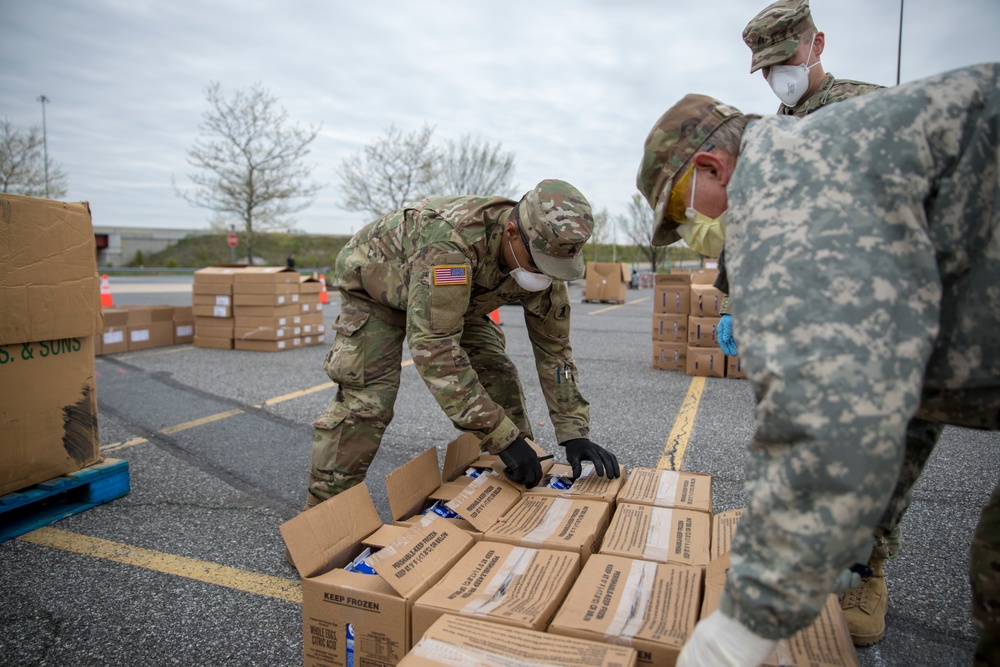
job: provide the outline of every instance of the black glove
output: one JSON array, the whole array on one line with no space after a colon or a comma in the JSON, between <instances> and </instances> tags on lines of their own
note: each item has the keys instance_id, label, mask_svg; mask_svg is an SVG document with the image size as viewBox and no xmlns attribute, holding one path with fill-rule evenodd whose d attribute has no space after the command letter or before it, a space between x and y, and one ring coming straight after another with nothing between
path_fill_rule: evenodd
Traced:
<instances>
[{"instance_id":1,"label":"black glove","mask_svg":"<svg viewBox=\"0 0 1000 667\"><path fill-rule=\"evenodd\" d=\"M536 452L523 437L519 436L498 454L506 466L504 473L514 482L523 484L528 488L533 488L542 480L542 472L540 462Z\"/></svg>"},{"instance_id":2,"label":"black glove","mask_svg":"<svg viewBox=\"0 0 1000 667\"><path fill-rule=\"evenodd\" d=\"M584 459L592 461L597 476L604 476L611 479L620 477L619 465L615 455L586 438L576 438L559 444L565 448L567 459L572 467L574 479L580 478L582 472L581 463Z\"/></svg>"}]
</instances>

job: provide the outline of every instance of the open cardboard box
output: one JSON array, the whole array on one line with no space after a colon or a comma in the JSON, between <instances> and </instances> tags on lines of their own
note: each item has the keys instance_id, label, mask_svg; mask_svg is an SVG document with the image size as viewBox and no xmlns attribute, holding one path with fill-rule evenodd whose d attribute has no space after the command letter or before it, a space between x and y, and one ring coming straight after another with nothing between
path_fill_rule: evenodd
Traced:
<instances>
[{"instance_id":1,"label":"open cardboard box","mask_svg":"<svg viewBox=\"0 0 1000 667\"><path fill-rule=\"evenodd\" d=\"M559 607L580 571L579 556L566 551L542 550L484 541L474 545L451 570L418 599L413 607L413 639L416 643L434 622L444 614L457 614L479 618L510 626L543 631Z\"/></svg>"},{"instance_id":2,"label":"open cardboard box","mask_svg":"<svg viewBox=\"0 0 1000 667\"><path fill-rule=\"evenodd\" d=\"M636 660L636 650L627 647L610 645L604 642L582 640L536 631L511 627L477 619L443 614L427 631L400 663L400 667L450 667L461 666L520 667L527 665L544 665L554 667L634 667Z\"/></svg>"},{"instance_id":3,"label":"open cardboard box","mask_svg":"<svg viewBox=\"0 0 1000 667\"><path fill-rule=\"evenodd\" d=\"M603 554L596 554L590 558L549 627L550 633L632 647L638 651L638 664L658 667L674 665L681 649L697 622L703 575L699 568L653 562Z\"/></svg>"},{"instance_id":4,"label":"open cardboard box","mask_svg":"<svg viewBox=\"0 0 1000 667\"><path fill-rule=\"evenodd\" d=\"M582 565L597 550L610 520L611 508L608 503L598 500L583 500L532 495L524 495L496 524L482 533L485 540L541 549L554 549L568 551L579 555Z\"/></svg>"},{"instance_id":5,"label":"open cardboard box","mask_svg":"<svg viewBox=\"0 0 1000 667\"><path fill-rule=\"evenodd\" d=\"M714 514L712 518L712 538L710 554L711 559L714 560L731 551L733 538L745 509L740 508Z\"/></svg>"},{"instance_id":6,"label":"open cardboard box","mask_svg":"<svg viewBox=\"0 0 1000 667\"><path fill-rule=\"evenodd\" d=\"M413 602L451 569L475 542L470 535L434 515L423 518L401 534L384 528L365 484L360 484L282 523L280 530L301 578L303 599L304 654L306 667L339 667L347 663L348 631L352 636L353 659L359 664L396 664L411 647L411 614ZM344 568L363 551L366 544L383 547L367 559L376 575L348 571Z\"/></svg>"},{"instance_id":7,"label":"open cardboard box","mask_svg":"<svg viewBox=\"0 0 1000 667\"><path fill-rule=\"evenodd\" d=\"M572 480L572 467L567 463L554 463L537 486L522 492L527 496L536 495L566 498L576 500L599 500L610 504L613 511L618 496L627 479L625 466L620 465L620 477L611 479L597 475L591 462L583 462L581 478ZM573 484L568 489L556 488L547 485L553 477L571 480Z\"/></svg>"},{"instance_id":8,"label":"open cardboard box","mask_svg":"<svg viewBox=\"0 0 1000 667\"><path fill-rule=\"evenodd\" d=\"M600 548L601 553L667 563L680 564L702 569L710 562L711 518L709 514L691 510L620 503L611 521Z\"/></svg>"}]
</instances>

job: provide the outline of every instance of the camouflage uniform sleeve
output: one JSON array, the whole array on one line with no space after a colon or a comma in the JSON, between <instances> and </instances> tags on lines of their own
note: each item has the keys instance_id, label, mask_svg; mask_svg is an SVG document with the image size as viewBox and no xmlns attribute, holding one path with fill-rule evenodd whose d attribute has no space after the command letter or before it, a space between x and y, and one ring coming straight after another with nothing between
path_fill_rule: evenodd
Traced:
<instances>
[{"instance_id":1,"label":"camouflage uniform sleeve","mask_svg":"<svg viewBox=\"0 0 1000 667\"><path fill-rule=\"evenodd\" d=\"M551 289L536 296L521 300L526 314L526 324L534 355L538 376L558 442L562 443L573 438L589 437L589 404L579 391L577 371L570 344L570 307L568 289L563 281L553 281Z\"/></svg>"},{"instance_id":2,"label":"camouflage uniform sleeve","mask_svg":"<svg viewBox=\"0 0 1000 667\"><path fill-rule=\"evenodd\" d=\"M939 180L952 169L969 132L963 124L970 78L952 72L930 84L919 82L838 104L837 113L820 113L799 121L778 116L754 121L745 133L739 162L729 187L728 266L733 292L733 315L740 321L741 351L757 400L756 429L746 470L748 507L733 542L732 564L720 608L758 634L770 638L788 637L814 620L840 571L867 556L866 543L888 502L898 478L907 423L918 410L930 359L942 327L942 279L936 257L956 255L955 248L935 248L939 242L962 244L982 208L976 193L995 191L995 170L985 177L963 171L960 189ZM967 191L968 200L949 209L941 197ZM946 226L928 216L935 208L953 216Z\"/></svg>"},{"instance_id":3,"label":"camouflage uniform sleeve","mask_svg":"<svg viewBox=\"0 0 1000 667\"><path fill-rule=\"evenodd\" d=\"M475 434L482 439L481 447L490 453L497 454L518 436L518 429L499 404L493 401L479 381L465 351L460 346L464 317L469 305L473 275L473 261L457 243L439 243L419 249L411 261L407 322L407 339L416 368L435 399L458 429ZM465 279L455 278L461 273Z\"/></svg>"}]
</instances>

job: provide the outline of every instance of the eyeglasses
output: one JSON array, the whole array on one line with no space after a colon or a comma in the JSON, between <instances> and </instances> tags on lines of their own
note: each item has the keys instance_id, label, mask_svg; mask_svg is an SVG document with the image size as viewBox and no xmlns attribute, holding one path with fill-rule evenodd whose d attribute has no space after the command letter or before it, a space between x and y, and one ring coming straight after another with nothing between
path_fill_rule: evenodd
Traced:
<instances>
[{"instance_id":1,"label":"eyeglasses","mask_svg":"<svg viewBox=\"0 0 1000 667\"><path fill-rule=\"evenodd\" d=\"M529 243L521 223L518 211L518 205L515 205L512 211L512 213L517 231L527 253L529 267L533 272L542 274L543 273L535 264L530 249Z\"/></svg>"}]
</instances>

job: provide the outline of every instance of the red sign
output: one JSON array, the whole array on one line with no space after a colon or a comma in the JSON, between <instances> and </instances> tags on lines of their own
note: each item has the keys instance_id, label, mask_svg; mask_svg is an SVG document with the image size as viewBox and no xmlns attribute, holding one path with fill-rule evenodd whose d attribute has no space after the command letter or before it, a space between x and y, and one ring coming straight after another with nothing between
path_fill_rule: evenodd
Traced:
<instances>
[{"instance_id":1,"label":"red sign","mask_svg":"<svg viewBox=\"0 0 1000 667\"><path fill-rule=\"evenodd\" d=\"M238 236L234 233L230 233L228 236L228 246L235 248L238 244Z\"/></svg>"}]
</instances>

